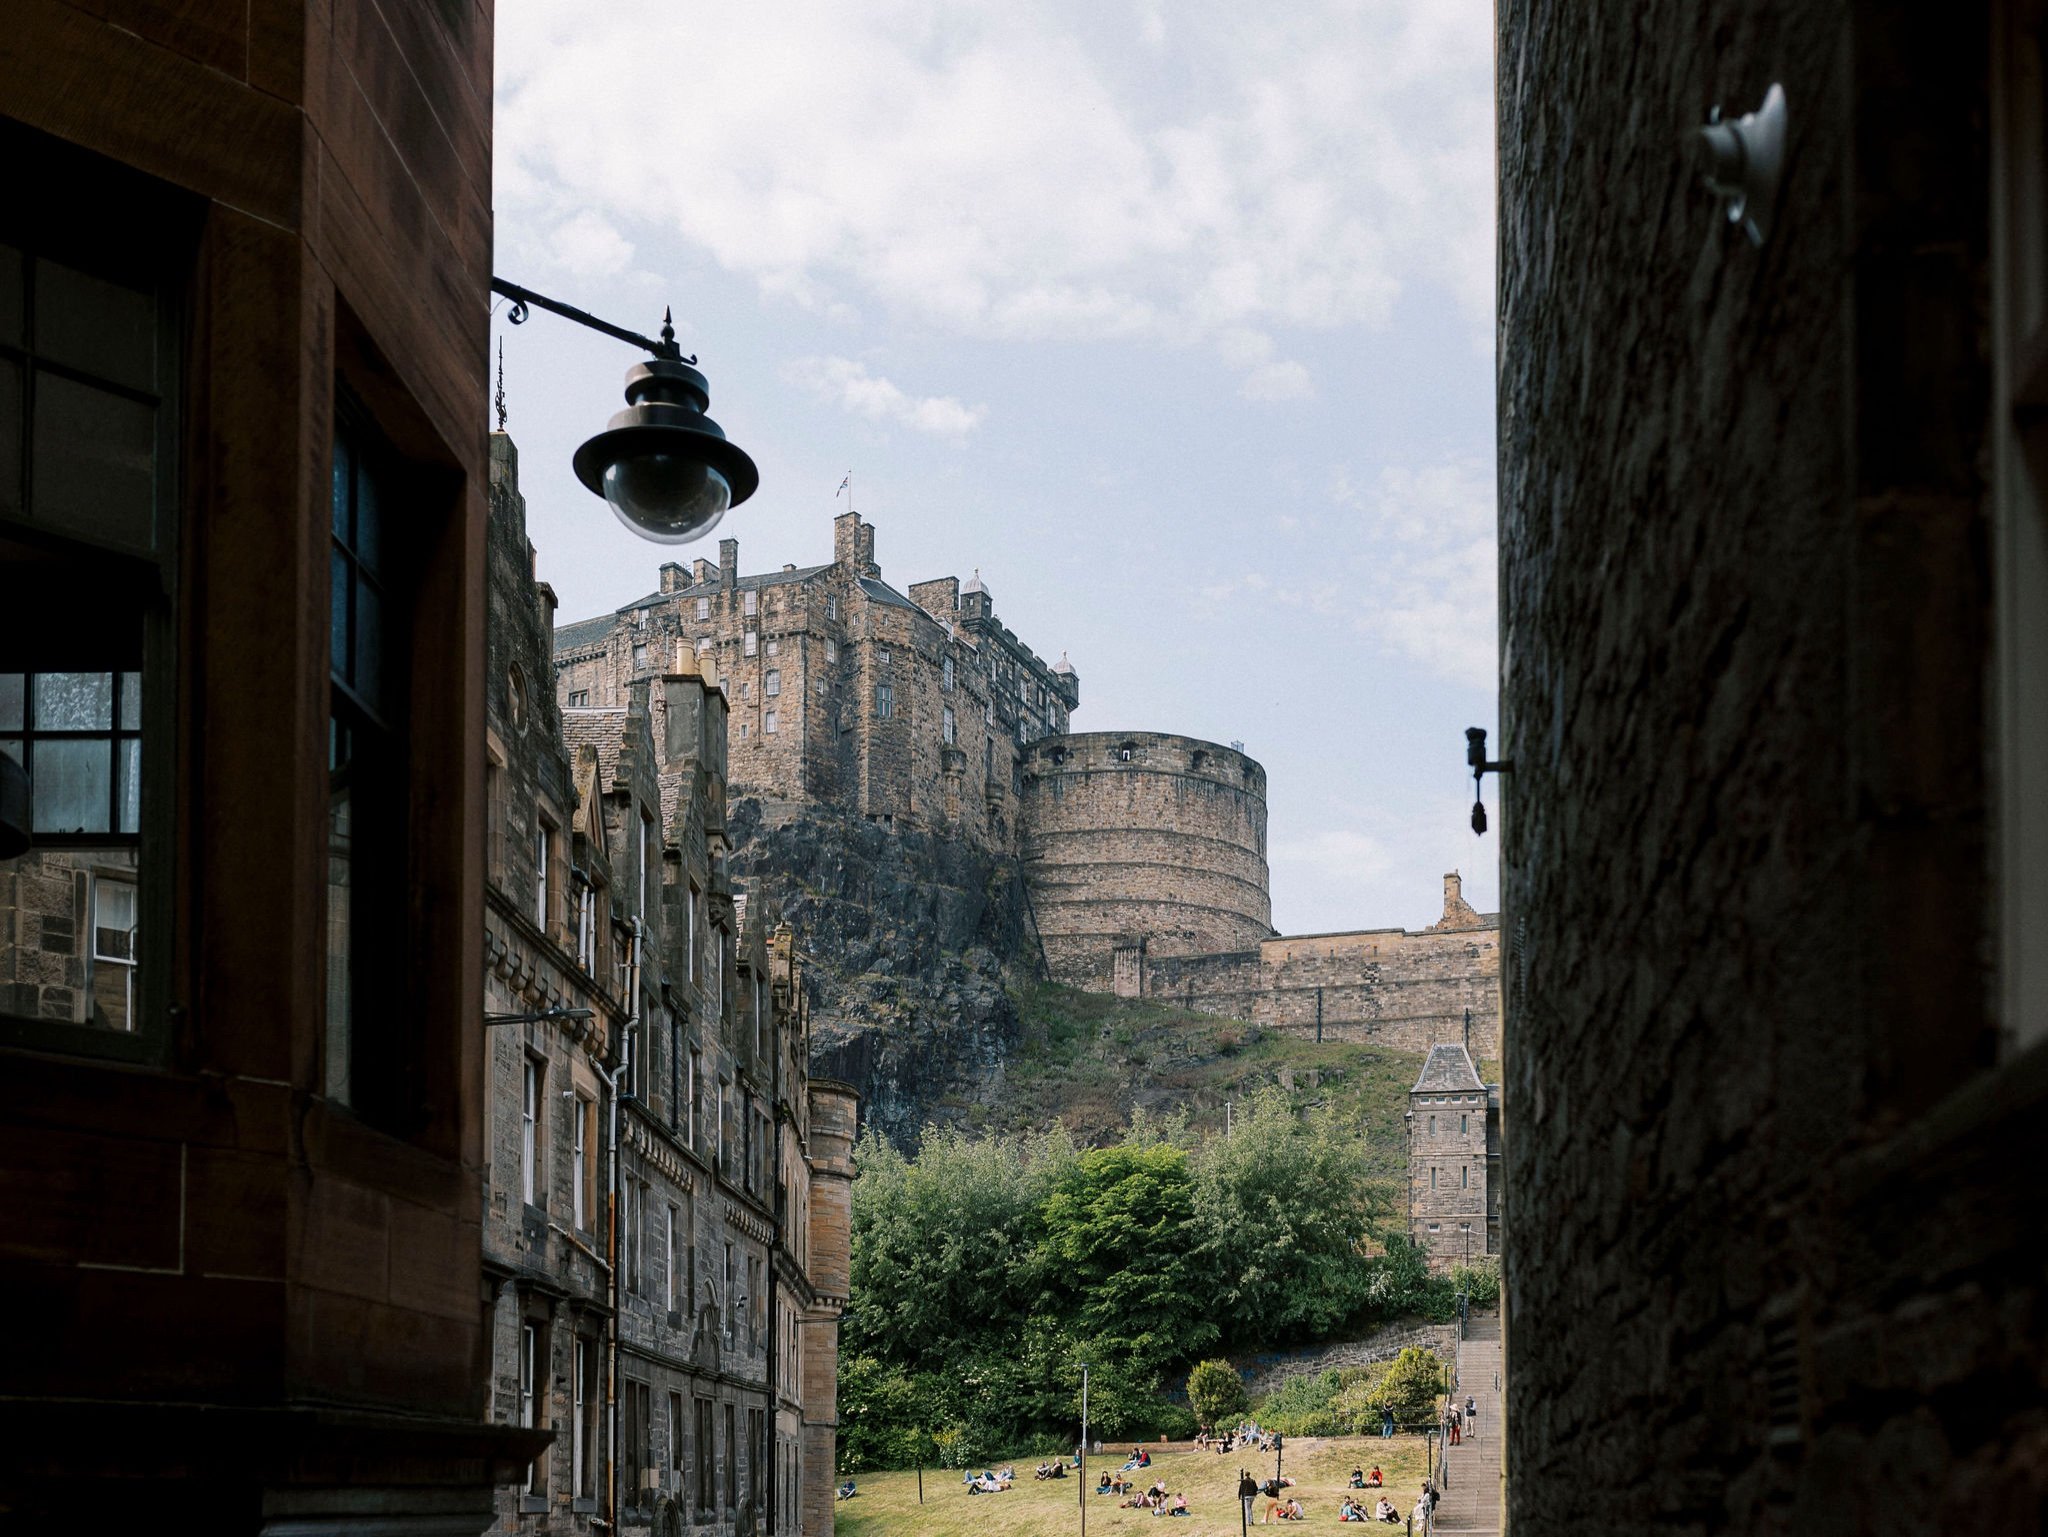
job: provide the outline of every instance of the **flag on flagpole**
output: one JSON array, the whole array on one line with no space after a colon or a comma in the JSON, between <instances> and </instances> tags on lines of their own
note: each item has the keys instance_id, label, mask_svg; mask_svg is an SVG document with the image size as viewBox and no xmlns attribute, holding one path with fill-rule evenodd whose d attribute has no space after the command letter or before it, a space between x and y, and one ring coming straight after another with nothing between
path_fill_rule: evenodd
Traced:
<instances>
[{"instance_id":1,"label":"flag on flagpole","mask_svg":"<svg viewBox=\"0 0 2048 1537\"><path fill-rule=\"evenodd\" d=\"M850 486L850 470L846 477L842 481L841 485L835 492L835 500L839 492L848 490Z\"/></svg>"}]
</instances>

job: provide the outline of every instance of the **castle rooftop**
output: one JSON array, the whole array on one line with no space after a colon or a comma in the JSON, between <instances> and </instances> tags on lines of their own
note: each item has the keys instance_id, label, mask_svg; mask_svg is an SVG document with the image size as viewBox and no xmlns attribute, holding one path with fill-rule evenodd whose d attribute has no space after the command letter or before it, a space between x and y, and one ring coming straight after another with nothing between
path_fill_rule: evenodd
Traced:
<instances>
[{"instance_id":1,"label":"castle rooftop","mask_svg":"<svg viewBox=\"0 0 2048 1537\"><path fill-rule=\"evenodd\" d=\"M1412 1092L1478 1092L1485 1089L1466 1047L1458 1043L1441 1043L1432 1046Z\"/></svg>"}]
</instances>

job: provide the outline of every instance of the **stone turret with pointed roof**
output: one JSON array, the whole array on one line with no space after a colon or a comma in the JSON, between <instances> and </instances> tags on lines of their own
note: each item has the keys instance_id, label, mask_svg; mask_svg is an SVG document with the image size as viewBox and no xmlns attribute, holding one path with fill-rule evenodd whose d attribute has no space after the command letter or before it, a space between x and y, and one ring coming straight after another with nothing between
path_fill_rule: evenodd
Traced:
<instances>
[{"instance_id":1,"label":"stone turret with pointed roof","mask_svg":"<svg viewBox=\"0 0 2048 1537\"><path fill-rule=\"evenodd\" d=\"M1453 1042L1432 1045L1411 1091L1408 1121L1411 1236L1436 1269L1469 1262L1496 1252L1497 1213L1493 1193L1496 1189L1498 1130L1497 1096L1486 1086L1465 1044Z\"/></svg>"}]
</instances>

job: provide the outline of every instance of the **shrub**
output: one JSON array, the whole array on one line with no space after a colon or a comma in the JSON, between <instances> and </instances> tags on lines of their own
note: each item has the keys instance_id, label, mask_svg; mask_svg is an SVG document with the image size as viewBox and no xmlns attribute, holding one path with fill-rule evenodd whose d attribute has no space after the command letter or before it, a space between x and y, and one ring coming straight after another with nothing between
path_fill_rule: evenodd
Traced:
<instances>
[{"instance_id":1,"label":"shrub","mask_svg":"<svg viewBox=\"0 0 2048 1537\"><path fill-rule=\"evenodd\" d=\"M1237 1370L1226 1361L1211 1359L1196 1364L1187 1381L1188 1402L1194 1417L1201 1425L1215 1427L1243 1414L1248 1402L1242 1379Z\"/></svg>"}]
</instances>

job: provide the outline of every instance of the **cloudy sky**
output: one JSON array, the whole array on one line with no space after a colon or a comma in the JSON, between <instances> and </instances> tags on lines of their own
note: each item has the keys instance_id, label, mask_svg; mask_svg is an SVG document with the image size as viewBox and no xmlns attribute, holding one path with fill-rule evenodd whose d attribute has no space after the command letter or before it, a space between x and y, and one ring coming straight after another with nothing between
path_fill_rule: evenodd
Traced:
<instances>
[{"instance_id":1,"label":"cloudy sky","mask_svg":"<svg viewBox=\"0 0 2048 1537\"><path fill-rule=\"evenodd\" d=\"M1154 729L1243 744L1268 769L1274 923L1289 933L1433 922L1444 870L1460 868L1475 904L1495 905L1494 839L1470 834L1462 728L1494 725L1492 14L1487 0L1301 0L1261 8L1203 0L868 0L711 6L688 0L501 0L497 40L497 272L649 333L666 305L712 383L712 413L761 466L762 490L721 524L749 571L829 559L836 489L847 472L892 584L981 570L1002 620L1050 661L1066 650L1082 679L1076 730ZM631 350L542 313L514 330L499 310L508 399L541 567L574 620L649 592L662 551L625 533L569 473L570 452L615 409Z\"/></svg>"}]
</instances>

